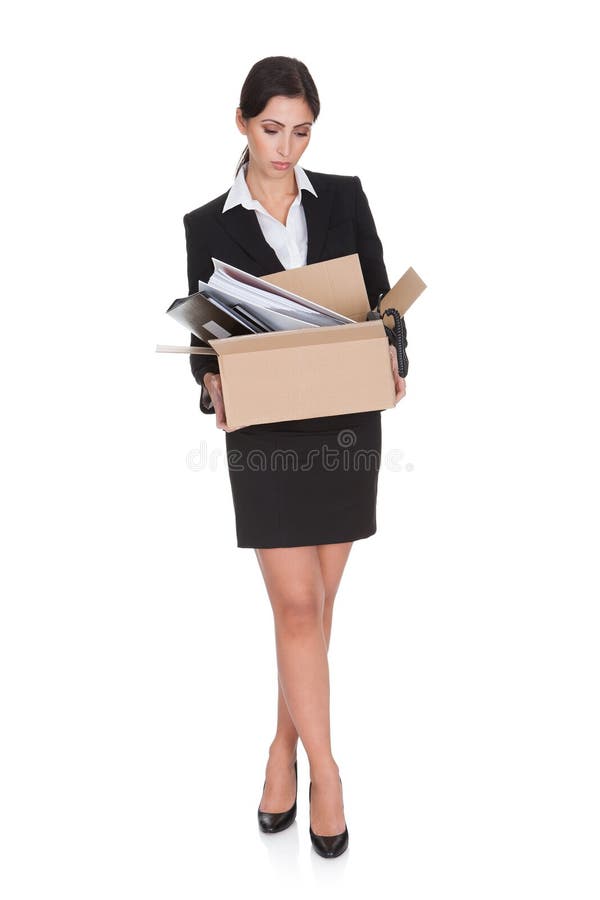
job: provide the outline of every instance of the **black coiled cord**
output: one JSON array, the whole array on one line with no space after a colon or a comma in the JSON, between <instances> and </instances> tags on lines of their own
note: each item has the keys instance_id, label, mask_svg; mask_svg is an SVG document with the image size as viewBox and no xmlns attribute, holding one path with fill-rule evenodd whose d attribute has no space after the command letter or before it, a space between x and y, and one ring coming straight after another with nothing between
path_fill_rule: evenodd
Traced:
<instances>
[{"instance_id":1,"label":"black coiled cord","mask_svg":"<svg viewBox=\"0 0 600 900\"><path fill-rule=\"evenodd\" d=\"M390 308L381 313L380 306L382 300L386 292L381 292L377 301L376 307L367 315L367 319L382 319L385 315L390 315L394 317L395 324L394 328L390 328L384 324L384 328L388 336L393 342L396 348L398 364L398 372L401 378L405 378L408 372L409 362L405 349L407 345L407 339L406 328L404 317L394 308Z\"/></svg>"},{"instance_id":2,"label":"black coiled cord","mask_svg":"<svg viewBox=\"0 0 600 900\"><path fill-rule=\"evenodd\" d=\"M397 352L398 366L398 372L401 378L407 376L409 362L405 350L407 344L406 333L406 328L403 316L394 308L390 308L384 311L383 315L393 315L395 322L395 328L391 329L384 325L387 333L391 336L395 343Z\"/></svg>"}]
</instances>

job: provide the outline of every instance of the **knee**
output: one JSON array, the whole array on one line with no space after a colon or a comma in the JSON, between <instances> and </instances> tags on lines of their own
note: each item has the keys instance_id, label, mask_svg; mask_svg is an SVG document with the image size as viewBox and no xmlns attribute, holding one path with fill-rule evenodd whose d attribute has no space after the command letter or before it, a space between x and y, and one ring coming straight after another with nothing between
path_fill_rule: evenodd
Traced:
<instances>
[{"instance_id":1,"label":"knee","mask_svg":"<svg viewBox=\"0 0 600 900\"><path fill-rule=\"evenodd\" d=\"M317 587L297 585L296 587L289 590L280 598L275 608L276 626L283 629L289 633L301 633L312 629L321 625L323 614L324 592Z\"/></svg>"}]
</instances>

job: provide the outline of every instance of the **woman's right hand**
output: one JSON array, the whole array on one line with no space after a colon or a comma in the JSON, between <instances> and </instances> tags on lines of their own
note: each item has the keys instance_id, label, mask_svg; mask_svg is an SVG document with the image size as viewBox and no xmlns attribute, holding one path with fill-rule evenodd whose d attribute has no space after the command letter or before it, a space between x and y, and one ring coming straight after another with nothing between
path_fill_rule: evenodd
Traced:
<instances>
[{"instance_id":1,"label":"woman's right hand","mask_svg":"<svg viewBox=\"0 0 600 900\"><path fill-rule=\"evenodd\" d=\"M204 383L213 403L216 419L216 424L217 428L230 432L237 430L237 428L231 428L227 426L221 381L221 375L209 372L204 375Z\"/></svg>"}]
</instances>

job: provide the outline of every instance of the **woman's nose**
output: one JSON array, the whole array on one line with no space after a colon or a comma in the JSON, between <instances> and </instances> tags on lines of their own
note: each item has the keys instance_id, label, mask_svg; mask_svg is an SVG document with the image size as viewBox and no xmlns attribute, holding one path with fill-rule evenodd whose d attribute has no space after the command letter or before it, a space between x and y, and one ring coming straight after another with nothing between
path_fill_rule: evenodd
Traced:
<instances>
[{"instance_id":1,"label":"woman's nose","mask_svg":"<svg viewBox=\"0 0 600 900\"><path fill-rule=\"evenodd\" d=\"M289 155L290 145L290 138L283 136L280 140L279 144L278 151L281 156L285 158Z\"/></svg>"}]
</instances>

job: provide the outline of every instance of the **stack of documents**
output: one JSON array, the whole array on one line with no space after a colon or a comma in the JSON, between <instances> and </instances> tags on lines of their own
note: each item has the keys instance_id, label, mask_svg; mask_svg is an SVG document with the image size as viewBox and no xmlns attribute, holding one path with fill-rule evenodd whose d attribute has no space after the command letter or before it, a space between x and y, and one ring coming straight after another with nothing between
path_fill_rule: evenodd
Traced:
<instances>
[{"instance_id":1,"label":"stack of documents","mask_svg":"<svg viewBox=\"0 0 600 900\"><path fill-rule=\"evenodd\" d=\"M218 339L245 334L328 326L350 323L354 320L235 267L212 258L214 269L208 283L198 281L198 291L186 297L177 299L166 312L187 328L207 346L210 339Z\"/></svg>"}]
</instances>

